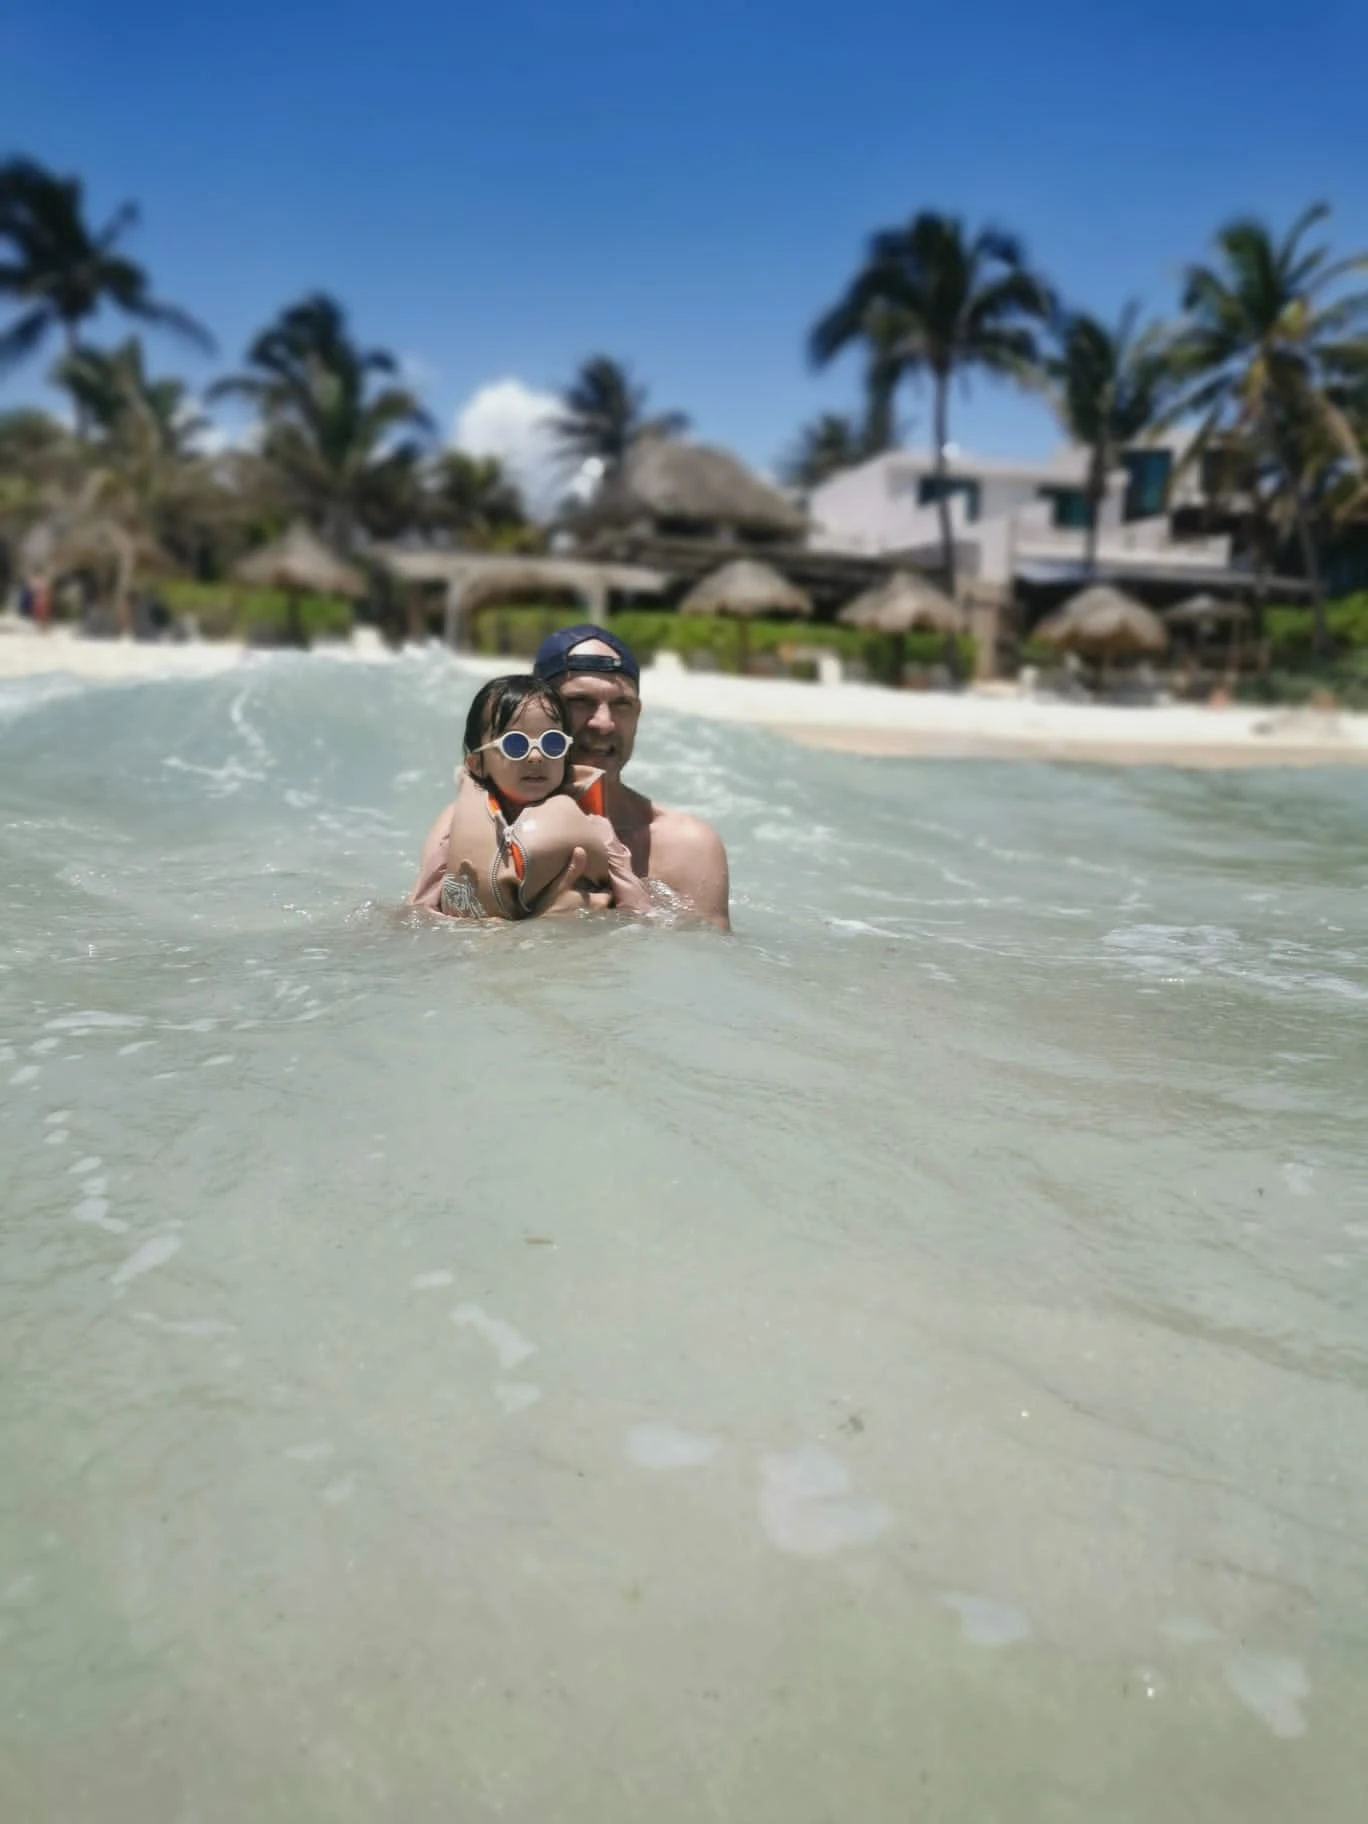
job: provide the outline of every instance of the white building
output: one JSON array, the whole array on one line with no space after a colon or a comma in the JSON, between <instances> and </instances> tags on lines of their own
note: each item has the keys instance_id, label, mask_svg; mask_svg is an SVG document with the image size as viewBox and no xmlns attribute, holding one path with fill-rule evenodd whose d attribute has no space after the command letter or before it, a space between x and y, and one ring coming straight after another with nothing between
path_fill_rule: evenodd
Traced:
<instances>
[{"instance_id":1,"label":"white building","mask_svg":"<svg viewBox=\"0 0 1368 1824\"><path fill-rule=\"evenodd\" d=\"M1067 447L1046 461L1031 462L975 458L957 450L947 457L947 483L959 578L1002 589L1014 581L1065 582L1082 578L1087 540L1087 450ZM1174 472L1182 445L1171 442L1130 448L1111 477L1099 514L1096 572L1099 577L1200 585L1241 578L1245 571L1233 563L1230 536L1176 537L1171 510L1201 501L1199 484ZM815 549L908 561L932 569L940 563L941 530L934 459L929 452L892 451L832 477L809 493L810 543Z\"/></svg>"}]
</instances>

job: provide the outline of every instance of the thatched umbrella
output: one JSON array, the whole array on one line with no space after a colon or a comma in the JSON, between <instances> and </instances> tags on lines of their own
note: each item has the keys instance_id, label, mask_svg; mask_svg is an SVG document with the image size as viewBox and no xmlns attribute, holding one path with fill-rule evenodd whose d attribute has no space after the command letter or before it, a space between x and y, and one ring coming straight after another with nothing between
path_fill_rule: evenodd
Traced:
<instances>
[{"instance_id":1,"label":"thatched umbrella","mask_svg":"<svg viewBox=\"0 0 1368 1824\"><path fill-rule=\"evenodd\" d=\"M299 609L299 597L305 593L359 599L367 593L367 581L359 570L337 558L305 523L296 522L281 538L242 559L233 569L235 578L254 587L281 589L288 595L287 615L290 634L297 645L308 644Z\"/></svg>"},{"instance_id":2,"label":"thatched umbrella","mask_svg":"<svg viewBox=\"0 0 1368 1824\"><path fill-rule=\"evenodd\" d=\"M883 583L860 594L841 609L836 618L841 624L865 631L889 635L893 640L892 677L900 683L905 659L906 634L916 630L940 632L946 635L948 650L967 625L966 616L954 601L923 577L901 570Z\"/></svg>"},{"instance_id":3,"label":"thatched umbrella","mask_svg":"<svg viewBox=\"0 0 1368 1824\"><path fill-rule=\"evenodd\" d=\"M843 607L836 616L839 622L850 627L888 634L904 634L916 630L956 633L964 631L966 620L962 610L945 594L924 578L902 570L884 582L864 592Z\"/></svg>"},{"instance_id":4,"label":"thatched umbrella","mask_svg":"<svg viewBox=\"0 0 1368 1824\"><path fill-rule=\"evenodd\" d=\"M1164 618L1167 625L1193 629L1200 637L1222 625L1229 627L1228 665L1232 671L1237 668L1241 632L1251 623L1251 611L1243 602L1230 598L1223 599L1202 591L1165 611Z\"/></svg>"},{"instance_id":5,"label":"thatched umbrella","mask_svg":"<svg viewBox=\"0 0 1368 1824\"><path fill-rule=\"evenodd\" d=\"M99 503L105 478L96 473L73 492L54 496L51 511L27 531L18 550L23 571L50 571L56 574L88 567L101 572L113 572L113 609L121 632L131 628L129 597L135 573L168 575L177 573L179 565L150 534L122 523L115 510Z\"/></svg>"},{"instance_id":6,"label":"thatched umbrella","mask_svg":"<svg viewBox=\"0 0 1368 1824\"><path fill-rule=\"evenodd\" d=\"M1079 651L1085 655L1104 658L1162 653L1168 643L1168 633L1160 618L1138 601L1107 585L1094 585L1078 593L1043 621L1030 633L1033 640Z\"/></svg>"},{"instance_id":7,"label":"thatched umbrella","mask_svg":"<svg viewBox=\"0 0 1368 1824\"><path fill-rule=\"evenodd\" d=\"M679 612L707 615L726 615L739 619L739 661L742 671L749 669L749 620L768 615L810 616L814 610L809 596L770 566L756 560L744 559L731 561L702 579L682 600Z\"/></svg>"},{"instance_id":8,"label":"thatched umbrella","mask_svg":"<svg viewBox=\"0 0 1368 1824\"><path fill-rule=\"evenodd\" d=\"M1243 602L1232 598L1223 599L1202 591L1164 611L1163 619L1170 626L1184 626L1233 625L1246 624L1250 618L1250 611Z\"/></svg>"}]
</instances>

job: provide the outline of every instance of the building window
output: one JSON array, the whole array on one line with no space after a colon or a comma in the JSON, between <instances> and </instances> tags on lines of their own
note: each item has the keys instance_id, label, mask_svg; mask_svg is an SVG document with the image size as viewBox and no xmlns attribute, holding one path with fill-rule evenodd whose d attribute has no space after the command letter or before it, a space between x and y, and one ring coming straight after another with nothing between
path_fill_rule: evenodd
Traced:
<instances>
[{"instance_id":1,"label":"building window","mask_svg":"<svg viewBox=\"0 0 1368 1824\"><path fill-rule=\"evenodd\" d=\"M1045 487L1039 490L1040 496L1052 503L1052 525L1056 528L1074 530L1086 530L1089 524L1089 512L1087 496L1084 490L1076 488Z\"/></svg>"},{"instance_id":2,"label":"building window","mask_svg":"<svg viewBox=\"0 0 1368 1824\"><path fill-rule=\"evenodd\" d=\"M981 490L979 481L947 476L944 483L944 493L948 498L958 494L964 495L967 522L973 523L979 519L981 507ZM918 484L918 504L923 507L937 503L941 496L941 482L935 475L921 477Z\"/></svg>"},{"instance_id":3,"label":"building window","mask_svg":"<svg viewBox=\"0 0 1368 1824\"><path fill-rule=\"evenodd\" d=\"M1161 515L1166 510L1173 455L1168 450L1133 450L1125 452L1123 460L1128 479L1124 507L1124 517L1127 522Z\"/></svg>"}]
</instances>

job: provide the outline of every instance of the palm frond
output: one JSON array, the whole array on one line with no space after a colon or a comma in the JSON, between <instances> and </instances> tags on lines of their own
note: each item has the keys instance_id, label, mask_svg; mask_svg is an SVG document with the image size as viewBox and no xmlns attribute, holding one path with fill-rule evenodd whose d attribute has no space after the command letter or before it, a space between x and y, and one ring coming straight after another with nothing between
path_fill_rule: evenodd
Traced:
<instances>
[{"instance_id":1,"label":"palm frond","mask_svg":"<svg viewBox=\"0 0 1368 1824\"><path fill-rule=\"evenodd\" d=\"M22 315L0 332L0 372L6 371L37 351L54 326L55 319L47 305L38 305Z\"/></svg>"},{"instance_id":2,"label":"palm frond","mask_svg":"<svg viewBox=\"0 0 1368 1824\"><path fill-rule=\"evenodd\" d=\"M211 332L183 309L145 297L140 303L128 305L129 313L141 319L172 331L183 340L194 345L208 355L217 351L217 343Z\"/></svg>"},{"instance_id":3,"label":"palm frond","mask_svg":"<svg viewBox=\"0 0 1368 1824\"><path fill-rule=\"evenodd\" d=\"M124 202L94 238L94 246L102 253L110 252L124 236L140 222L140 211L136 203Z\"/></svg>"}]
</instances>

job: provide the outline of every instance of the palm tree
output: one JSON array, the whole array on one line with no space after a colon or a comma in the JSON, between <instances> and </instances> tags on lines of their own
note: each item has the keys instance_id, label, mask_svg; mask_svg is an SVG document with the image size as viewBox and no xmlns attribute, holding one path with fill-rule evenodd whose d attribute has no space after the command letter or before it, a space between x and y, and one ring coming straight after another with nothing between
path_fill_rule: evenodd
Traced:
<instances>
[{"instance_id":1,"label":"palm tree","mask_svg":"<svg viewBox=\"0 0 1368 1824\"><path fill-rule=\"evenodd\" d=\"M1161 425L1173 381L1154 326L1137 335L1138 305L1127 305L1114 330L1086 313L1066 313L1056 324L1056 347L1043 364L1058 416L1069 438L1089 451L1086 491L1088 514L1085 569L1090 578L1095 571L1099 513L1107 491L1108 478L1126 447Z\"/></svg>"},{"instance_id":2,"label":"palm tree","mask_svg":"<svg viewBox=\"0 0 1368 1824\"><path fill-rule=\"evenodd\" d=\"M93 230L85 219L83 188L78 178L60 178L31 159L14 158L0 166L0 252L0 296L17 302L20 313L0 335L0 371L37 352L54 331L61 334L68 355L75 354L82 325L105 304L139 320L167 327L210 353L214 345L209 333L185 311L153 298L146 270L116 250L139 216L135 206L125 203L101 228Z\"/></svg>"},{"instance_id":3,"label":"palm tree","mask_svg":"<svg viewBox=\"0 0 1368 1824\"><path fill-rule=\"evenodd\" d=\"M647 390L634 382L627 368L607 356L599 355L586 360L562 395L563 412L553 420L552 429L565 457L576 466L596 459L608 473L622 461L632 444L644 436L678 436L688 428L689 419L679 411L648 415L646 410Z\"/></svg>"},{"instance_id":4,"label":"palm tree","mask_svg":"<svg viewBox=\"0 0 1368 1824\"><path fill-rule=\"evenodd\" d=\"M540 542L540 534L529 522L520 489L508 475L498 457L473 455L458 449L446 449L438 457L425 478L424 516L433 527L455 535L463 546L472 549L510 550L528 548L529 542Z\"/></svg>"},{"instance_id":5,"label":"palm tree","mask_svg":"<svg viewBox=\"0 0 1368 1824\"><path fill-rule=\"evenodd\" d=\"M1313 523L1313 497L1333 470L1360 467L1358 446L1340 401L1363 370L1368 291L1344 292L1342 283L1350 274L1368 270L1368 253L1333 261L1326 246L1304 247L1305 235L1330 212L1318 203L1304 211L1280 241L1262 221L1244 217L1228 223L1215 237L1216 262L1187 267L1181 301L1186 317L1169 344L1169 361L1181 391L1172 415L1198 416L1197 449L1219 436L1233 437L1248 446L1252 466L1262 469L1283 501L1295 532L1312 597L1315 651L1322 656L1331 649Z\"/></svg>"},{"instance_id":6,"label":"palm tree","mask_svg":"<svg viewBox=\"0 0 1368 1824\"><path fill-rule=\"evenodd\" d=\"M108 513L119 517L143 550L171 553L186 567L194 567L217 533L240 512L240 502L223 484L214 461L198 443L209 422L197 411L182 380L152 377L148 374L142 344L134 337L112 351L82 348L58 365L55 378L71 395L89 430L85 448L91 465L98 465L106 475L103 503Z\"/></svg>"},{"instance_id":7,"label":"palm tree","mask_svg":"<svg viewBox=\"0 0 1368 1824\"><path fill-rule=\"evenodd\" d=\"M68 429L49 414L32 408L0 412L0 599L4 598L15 580L19 563L19 548L25 534L43 511L47 484L70 467L73 440Z\"/></svg>"},{"instance_id":8,"label":"palm tree","mask_svg":"<svg viewBox=\"0 0 1368 1824\"><path fill-rule=\"evenodd\" d=\"M838 301L813 327L809 353L820 367L852 344L865 343L885 379L891 371L893 388L904 375L928 377L932 385L935 476L945 575L952 592L955 585L955 557L946 458L951 379L975 369L1024 380L1038 370L1039 354L1033 326L1047 319L1053 306L1049 287L1029 269L1020 241L1000 231L986 228L969 240L960 219L923 211L904 227L879 231L872 237L865 262Z\"/></svg>"},{"instance_id":9,"label":"palm tree","mask_svg":"<svg viewBox=\"0 0 1368 1824\"><path fill-rule=\"evenodd\" d=\"M885 302L876 300L865 313L861 332L866 354L864 385L865 409L860 441L864 458L875 456L895 447L900 439L896 410L896 393L906 370L902 320L898 311Z\"/></svg>"},{"instance_id":10,"label":"palm tree","mask_svg":"<svg viewBox=\"0 0 1368 1824\"><path fill-rule=\"evenodd\" d=\"M185 382L173 377L154 379L148 376L142 342L135 336L110 351L82 346L58 364L53 377L71 396L77 412L95 438L106 443L153 445L158 453L175 460L188 459L196 453L196 441L209 427L209 421L195 409Z\"/></svg>"},{"instance_id":11,"label":"palm tree","mask_svg":"<svg viewBox=\"0 0 1368 1824\"><path fill-rule=\"evenodd\" d=\"M839 471L855 466L867 457L866 435L850 416L825 412L801 427L791 451L783 460L781 466L785 479L798 488L813 488Z\"/></svg>"},{"instance_id":12,"label":"palm tree","mask_svg":"<svg viewBox=\"0 0 1368 1824\"><path fill-rule=\"evenodd\" d=\"M352 338L344 311L333 298L317 292L289 307L253 341L247 356L247 372L217 382L208 396L244 398L258 409L264 430L262 453L293 510L304 514L338 546L349 547L359 528L370 529L370 517L387 522L397 480L414 468L420 450L434 426L414 393L397 385L376 384L399 371L396 357L384 350L360 348Z\"/></svg>"}]
</instances>

